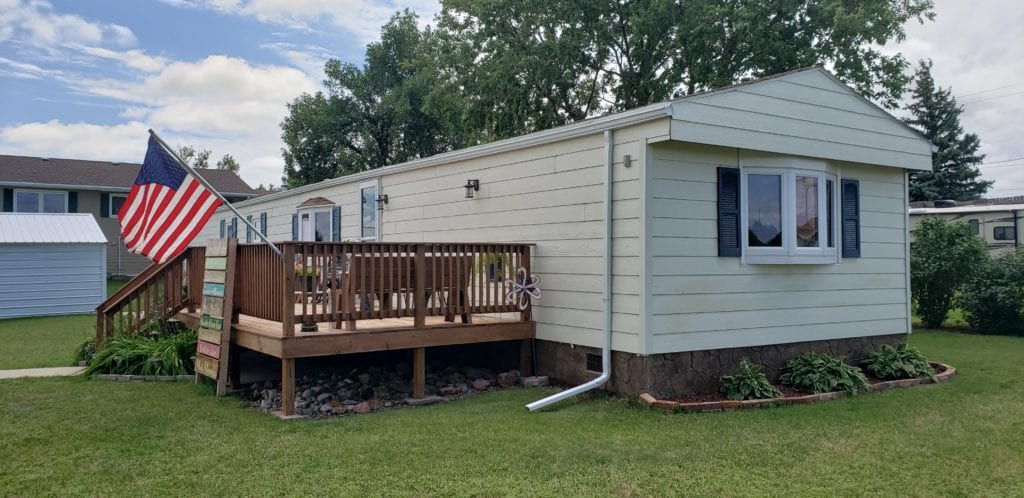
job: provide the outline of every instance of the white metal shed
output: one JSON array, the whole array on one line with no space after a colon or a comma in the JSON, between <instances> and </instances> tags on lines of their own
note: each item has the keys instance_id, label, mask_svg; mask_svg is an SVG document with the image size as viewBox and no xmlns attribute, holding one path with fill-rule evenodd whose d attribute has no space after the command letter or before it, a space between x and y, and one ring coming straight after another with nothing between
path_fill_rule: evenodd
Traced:
<instances>
[{"instance_id":1,"label":"white metal shed","mask_svg":"<svg viewBox=\"0 0 1024 498\"><path fill-rule=\"evenodd\" d=\"M0 318L85 313L93 312L106 296L106 249L107 239L91 214L0 213Z\"/></svg>"}]
</instances>

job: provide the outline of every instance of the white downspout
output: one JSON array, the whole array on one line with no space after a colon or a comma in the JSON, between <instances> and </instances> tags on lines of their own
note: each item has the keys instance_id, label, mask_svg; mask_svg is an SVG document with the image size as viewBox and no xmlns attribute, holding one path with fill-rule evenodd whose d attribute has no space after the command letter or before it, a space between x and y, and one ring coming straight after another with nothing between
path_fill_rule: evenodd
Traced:
<instances>
[{"instance_id":1,"label":"white downspout","mask_svg":"<svg viewBox=\"0 0 1024 498\"><path fill-rule=\"evenodd\" d=\"M604 190L604 214L603 218L604 232L603 236L604 248L603 264L604 264L602 301L603 323L602 371L597 378L580 385L526 405L531 412L601 386L609 380L611 375L612 333L612 197L613 175L613 151L612 130L604 130L605 171Z\"/></svg>"}]
</instances>

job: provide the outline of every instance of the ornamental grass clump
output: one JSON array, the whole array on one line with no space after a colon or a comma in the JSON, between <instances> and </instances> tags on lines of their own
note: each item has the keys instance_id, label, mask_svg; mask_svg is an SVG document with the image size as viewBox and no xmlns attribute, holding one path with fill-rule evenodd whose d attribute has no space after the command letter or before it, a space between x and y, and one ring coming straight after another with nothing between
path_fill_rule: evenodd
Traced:
<instances>
[{"instance_id":1,"label":"ornamental grass clump","mask_svg":"<svg viewBox=\"0 0 1024 498\"><path fill-rule=\"evenodd\" d=\"M146 375L186 375L194 373L194 359L196 352L197 335L195 331L187 329L180 332L149 337L143 336L118 336L106 340L95 354L85 370L85 375L90 376L96 374Z\"/></svg>"},{"instance_id":2,"label":"ornamental grass clump","mask_svg":"<svg viewBox=\"0 0 1024 498\"><path fill-rule=\"evenodd\" d=\"M840 358L813 352L807 352L796 358L788 361L784 367L780 378L780 382L801 391L812 393L822 393L836 391L842 391L855 396L861 389L866 389L868 382L862 371L857 367L848 365Z\"/></svg>"},{"instance_id":3,"label":"ornamental grass clump","mask_svg":"<svg viewBox=\"0 0 1024 498\"><path fill-rule=\"evenodd\" d=\"M934 378L934 371L923 355L917 350L904 343L894 348L889 345L884 345L877 351L871 353L862 363L867 371L873 376L883 380L891 380L921 378Z\"/></svg>"},{"instance_id":4,"label":"ornamental grass clump","mask_svg":"<svg viewBox=\"0 0 1024 498\"><path fill-rule=\"evenodd\" d=\"M750 362L745 358L740 362L738 374L722 377L721 380L723 393L731 400L742 400L767 399L781 397L782 393L772 385L761 371L762 366Z\"/></svg>"}]
</instances>

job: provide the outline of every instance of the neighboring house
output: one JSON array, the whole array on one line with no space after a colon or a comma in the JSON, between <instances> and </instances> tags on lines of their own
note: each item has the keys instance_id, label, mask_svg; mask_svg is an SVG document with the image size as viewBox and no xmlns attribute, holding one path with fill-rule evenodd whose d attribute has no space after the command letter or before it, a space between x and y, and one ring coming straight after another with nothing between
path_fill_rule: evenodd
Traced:
<instances>
[{"instance_id":1,"label":"neighboring house","mask_svg":"<svg viewBox=\"0 0 1024 498\"><path fill-rule=\"evenodd\" d=\"M71 213L92 213L109 242L107 254L107 272L112 275L134 275L142 271L150 262L147 258L128 253L124 247L116 214L124 202L139 172L139 164L4 155L0 155L0 188L2 192L2 212ZM200 173L230 201L238 201L254 197L258 194L234 172L206 168Z\"/></svg>"},{"instance_id":2,"label":"neighboring house","mask_svg":"<svg viewBox=\"0 0 1024 498\"><path fill-rule=\"evenodd\" d=\"M733 373L742 356L765 364L772 376L786 360L805 350L824 350L855 361L880 344L902 342L910 331L907 171L931 169L931 144L919 134L824 71L812 68L487 144L326 181L237 203L236 207L274 240L316 240L518 242L534 243L532 270L541 278L542 298L534 303L537 371L571 383L596 376L604 329L603 308L610 306L613 360L612 390L665 397L718 390L718 376ZM196 241L233 233L243 242L255 240L226 209L220 209ZM602 302L604 237L611 230L611 303ZM605 224L605 188L612 200L610 222Z\"/></svg>"},{"instance_id":3,"label":"neighboring house","mask_svg":"<svg viewBox=\"0 0 1024 498\"><path fill-rule=\"evenodd\" d=\"M911 230L915 229L922 218L926 216L938 216L948 220L968 223L973 233L985 240L990 252L997 253L1015 249L1020 246L1019 224L1024 208L1024 196L955 202L948 201L920 202L911 203L909 211Z\"/></svg>"},{"instance_id":4,"label":"neighboring house","mask_svg":"<svg viewBox=\"0 0 1024 498\"><path fill-rule=\"evenodd\" d=\"M0 318L85 313L92 313L106 297L106 251L108 241L93 217L86 214L0 213Z\"/></svg>"}]
</instances>

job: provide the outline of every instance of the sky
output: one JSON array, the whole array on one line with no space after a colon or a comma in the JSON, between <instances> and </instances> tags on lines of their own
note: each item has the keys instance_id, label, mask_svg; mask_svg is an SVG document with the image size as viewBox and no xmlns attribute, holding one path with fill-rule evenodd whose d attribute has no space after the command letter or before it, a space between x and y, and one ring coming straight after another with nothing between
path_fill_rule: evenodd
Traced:
<instances>
[{"instance_id":1,"label":"sky","mask_svg":"<svg viewBox=\"0 0 1024 498\"><path fill-rule=\"evenodd\" d=\"M320 90L323 64L329 57L361 65L367 43L377 38L380 26L397 10L408 8L418 13L426 25L440 8L435 0L77 0L0 0L0 154L137 162L144 156L148 129L152 128L172 145L187 145L212 150L211 163L228 153L241 163L241 177L252 185L280 184L282 169L280 123L287 114L286 104L302 93ZM997 182L988 196L1024 195L1024 20L1024 2L985 0L937 0L936 21L907 25L908 40L882 49L902 52L911 62L924 57L934 59L933 75L939 85L951 88L965 108L962 123L967 131L980 135L986 159L982 174Z\"/></svg>"}]
</instances>

